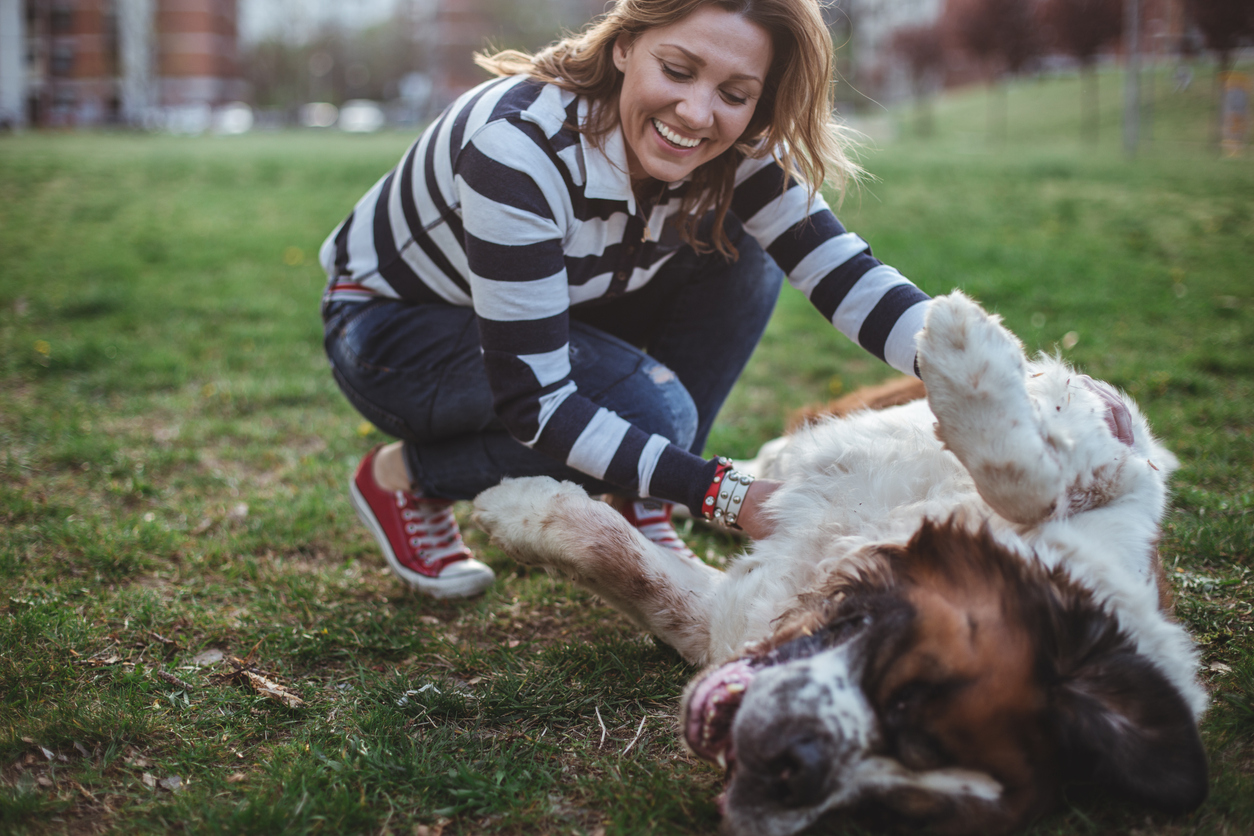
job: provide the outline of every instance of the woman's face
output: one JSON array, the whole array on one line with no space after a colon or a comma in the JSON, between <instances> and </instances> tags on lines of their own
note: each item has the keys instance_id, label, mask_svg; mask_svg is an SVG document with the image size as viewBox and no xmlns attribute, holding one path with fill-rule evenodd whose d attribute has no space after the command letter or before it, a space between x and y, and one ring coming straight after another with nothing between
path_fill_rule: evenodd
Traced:
<instances>
[{"instance_id":1,"label":"woman's face","mask_svg":"<svg viewBox=\"0 0 1254 836\"><path fill-rule=\"evenodd\" d=\"M626 142L629 173L633 180L653 178L667 182L679 181L700 165L722 154L741 136L753 115L773 57L770 37L764 29L742 17L715 6L704 6L676 23L648 30L631 42L625 34L614 44L614 62L624 76L619 99L619 114Z\"/></svg>"}]
</instances>

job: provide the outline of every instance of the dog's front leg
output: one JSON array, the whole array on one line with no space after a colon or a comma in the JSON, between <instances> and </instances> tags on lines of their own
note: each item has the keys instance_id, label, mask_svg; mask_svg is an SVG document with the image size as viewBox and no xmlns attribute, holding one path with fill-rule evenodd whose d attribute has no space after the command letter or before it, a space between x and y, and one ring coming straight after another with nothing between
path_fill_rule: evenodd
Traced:
<instances>
[{"instance_id":1,"label":"dog's front leg","mask_svg":"<svg viewBox=\"0 0 1254 836\"><path fill-rule=\"evenodd\" d=\"M932 411L937 419L937 435L966 467L982 497L1000 515L1017 523L1035 524L1050 517L1066 505L1066 462L1071 441L1049 432L1026 388L1026 359L1016 338L970 299L957 292L933 300L919 343L918 361Z\"/></svg>"},{"instance_id":2,"label":"dog's front leg","mask_svg":"<svg viewBox=\"0 0 1254 836\"><path fill-rule=\"evenodd\" d=\"M580 487L543 476L509 480L480 494L475 501L475 520L490 533L492 541L519 563L544 567L560 573L599 596L639 625L679 651L688 661L699 664L707 662L709 640L708 609L712 592L723 573L649 542L608 504L591 499Z\"/></svg>"}]
</instances>

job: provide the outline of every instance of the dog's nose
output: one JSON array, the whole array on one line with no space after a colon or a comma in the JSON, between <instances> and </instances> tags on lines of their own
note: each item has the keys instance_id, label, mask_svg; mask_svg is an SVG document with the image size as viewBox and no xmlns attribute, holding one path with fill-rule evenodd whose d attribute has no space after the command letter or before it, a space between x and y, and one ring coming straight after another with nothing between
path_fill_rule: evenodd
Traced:
<instances>
[{"instance_id":1,"label":"dog's nose","mask_svg":"<svg viewBox=\"0 0 1254 836\"><path fill-rule=\"evenodd\" d=\"M767 763L767 777L770 793L774 801L783 806L791 807L808 806L818 801L823 792L831 766L828 749L818 737L808 734L797 737L790 741Z\"/></svg>"}]
</instances>

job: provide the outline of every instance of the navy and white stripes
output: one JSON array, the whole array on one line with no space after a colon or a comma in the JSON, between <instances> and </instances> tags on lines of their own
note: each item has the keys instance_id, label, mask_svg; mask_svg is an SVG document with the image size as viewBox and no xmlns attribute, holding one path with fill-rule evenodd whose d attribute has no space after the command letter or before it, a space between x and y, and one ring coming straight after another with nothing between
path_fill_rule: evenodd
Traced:
<instances>
[{"instance_id":1,"label":"navy and white stripes","mask_svg":"<svg viewBox=\"0 0 1254 836\"><path fill-rule=\"evenodd\" d=\"M615 131L598 150L568 126L586 118L588 103L559 88L521 77L492 80L462 96L411 147L395 170L378 182L323 244L320 258L330 278L329 298L358 299L374 294L414 301L475 307L496 412L515 437L585 473L640 493L690 503L705 493L711 464L659 437L647 434L583 396L570 378L567 313L573 304L629 292L643 286L682 244L673 225L665 222L676 214L688 183L669 184L651 207L638 206L629 184L622 134ZM787 180L770 158L744 161L737 174L732 211L807 297L842 332L901 371L913 372L915 335L921 327L927 297L893 269L876 261L863 240L845 231L823 201Z\"/></svg>"}]
</instances>

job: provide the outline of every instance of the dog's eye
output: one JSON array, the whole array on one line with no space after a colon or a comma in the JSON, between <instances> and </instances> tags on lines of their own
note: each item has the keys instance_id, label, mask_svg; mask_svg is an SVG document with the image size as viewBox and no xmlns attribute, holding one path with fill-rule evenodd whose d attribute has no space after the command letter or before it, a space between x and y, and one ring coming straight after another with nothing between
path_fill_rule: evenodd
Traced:
<instances>
[{"instance_id":1,"label":"dog's eye","mask_svg":"<svg viewBox=\"0 0 1254 836\"><path fill-rule=\"evenodd\" d=\"M885 703L881 715L881 726L888 751L901 763L908 768L918 770L939 768L950 761L943 747L926 730L928 709L940 695L948 690L945 685L920 681L915 681L898 688Z\"/></svg>"},{"instance_id":2,"label":"dog's eye","mask_svg":"<svg viewBox=\"0 0 1254 836\"><path fill-rule=\"evenodd\" d=\"M918 771L936 769L946 765L951 760L937 741L919 729L907 728L900 730L895 739L894 752L898 761L907 768Z\"/></svg>"},{"instance_id":3,"label":"dog's eye","mask_svg":"<svg viewBox=\"0 0 1254 836\"><path fill-rule=\"evenodd\" d=\"M915 680L897 689L886 702L883 720L886 726L892 726L905 722L912 713L921 705L926 702L933 688L931 684Z\"/></svg>"}]
</instances>

